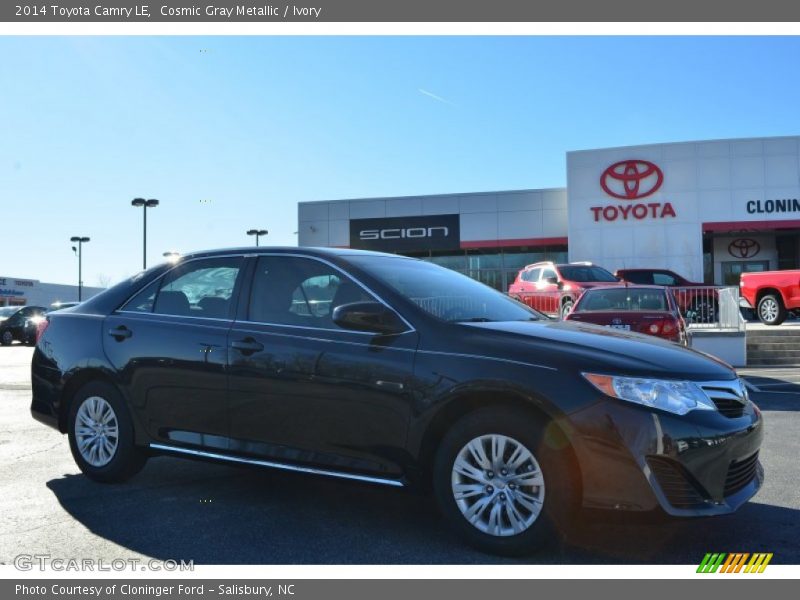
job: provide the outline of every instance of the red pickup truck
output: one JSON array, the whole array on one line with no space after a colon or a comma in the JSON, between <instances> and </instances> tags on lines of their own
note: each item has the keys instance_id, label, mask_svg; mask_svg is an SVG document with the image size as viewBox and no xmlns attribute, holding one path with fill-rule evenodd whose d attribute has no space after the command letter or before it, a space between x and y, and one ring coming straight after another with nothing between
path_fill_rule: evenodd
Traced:
<instances>
[{"instance_id":1,"label":"red pickup truck","mask_svg":"<svg viewBox=\"0 0 800 600\"><path fill-rule=\"evenodd\" d=\"M767 325L779 325L785 320L789 313L800 314L800 270L787 270L783 271L748 272L742 273L740 281L740 305L744 307L754 309L760 321Z\"/></svg>"}]
</instances>

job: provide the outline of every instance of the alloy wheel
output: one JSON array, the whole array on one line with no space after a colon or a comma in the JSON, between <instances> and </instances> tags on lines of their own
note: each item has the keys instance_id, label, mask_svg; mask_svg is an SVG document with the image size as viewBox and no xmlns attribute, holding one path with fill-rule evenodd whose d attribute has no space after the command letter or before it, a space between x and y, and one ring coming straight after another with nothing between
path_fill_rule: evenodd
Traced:
<instances>
[{"instance_id":1,"label":"alloy wheel","mask_svg":"<svg viewBox=\"0 0 800 600\"><path fill-rule=\"evenodd\" d=\"M75 438L78 450L82 458L93 467L102 467L108 464L115 456L119 442L119 426L116 414L110 404L104 399L98 396L90 396L84 400L77 412L75 424Z\"/></svg>"},{"instance_id":2,"label":"alloy wheel","mask_svg":"<svg viewBox=\"0 0 800 600\"><path fill-rule=\"evenodd\" d=\"M5 345L9 345L13 343L13 334L9 331L5 331L2 335L2 344Z\"/></svg>"},{"instance_id":3,"label":"alloy wheel","mask_svg":"<svg viewBox=\"0 0 800 600\"><path fill-rule=\"evenodd\" d=\"M771 298L765 298L761 303L759 309L762 320L766 322L772 322L777 319L779 311L779 307L776 301Z\"/></svg>"},{"instance_id":4,"label":"alloy wheel","mask_svg":"<svg viewBox=\"0 0 800 600\"><path fill-rule=\"evenodd\" d=\"M466 444L458 453L453 464L451 480L454 499L463 516L473 527L489 535L503 537L521 534L531 527L542 511L545 494L545 483L541 469L532 452L517 440L504 435L490 434L475 438Z\"/></svg>"}]
</instances>

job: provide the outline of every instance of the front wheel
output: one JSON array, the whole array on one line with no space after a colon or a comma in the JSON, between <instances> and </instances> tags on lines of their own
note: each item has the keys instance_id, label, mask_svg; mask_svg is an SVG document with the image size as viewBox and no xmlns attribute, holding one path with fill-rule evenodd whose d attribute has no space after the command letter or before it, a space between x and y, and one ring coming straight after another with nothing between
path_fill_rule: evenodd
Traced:
<instances>
[{"instance_id":1,"label":"front wheel","mask_svg":"<svg viewBox=\"0 0 800 600\"><path fill-rule=\"evenodd\" d=\"M72 454L81 471L88 477L96 481L105 483L125 481L143 468L147 458L144 450L135 446L133 425L120 393L110 384L97 381L83 386L75 395L70 407L68 435Z\"/></svg>"},{"instance_id":2,"label":"front wheel","mask_svg":"<svg viewBox=\"0 0 800 600\"><path fill-rule=\"evenodd\" d=\"M757 313L759 320L766 325L774 326L783 323L787 316L787 311L779 297L775 295L766 295L758 302Z\"/></svg>"},{"instance_id":3,"label":"front wheel","mask_svg":"<svg viewBox=\"0 0 800 600\"><path fill-rule=\"evenodd\" d=\"M505 555L519 555L532 552L556 539L558 532L574 514L579 498L568 447L561 431L551 425L540 423L524 411L502 408L486 408L469 414L456 423L446 435L437 452L433 471L435 496L441 511L450 524L467 542L486 552Z\"/></svg>"}]
</instances>

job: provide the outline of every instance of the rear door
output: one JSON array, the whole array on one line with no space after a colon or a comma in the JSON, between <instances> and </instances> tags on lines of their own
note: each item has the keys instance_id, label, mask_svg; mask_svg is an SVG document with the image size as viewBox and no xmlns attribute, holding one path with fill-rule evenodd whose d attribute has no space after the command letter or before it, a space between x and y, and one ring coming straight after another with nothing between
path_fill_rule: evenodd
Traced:
<instances>
[{"instance_id":1,"label":"rear door","mask_svg":"<svg viewBox=\"0 0 800 600\"><path fill-rule=\"evenodd\" d=\"M117 371L136 417L152 438L172 444L226 449L229 432L227 413L226 346L241 279L243 259L240 255L193 260L178 266L134 296L124 307L106 318L103 334L106 355Z\"/></svg>"},{"instance_id":2,"label":"rear door","mask_svg":"<svg viewBox=\"0 0 800 600\"><path fill-rule=\"evenodd\" d=\"M558 281L558 276L554 268L547 267L542 269L539 281L536 286L537 290L537 306L533 307L540 311L549 314L559 314L560 310L561 289L557 283L551 283L548 279L554 278Z\"/></svg>"},{"instance_id":3,"label":"rear door","mask_svg":"<svg viewBox=\"0 0 800 600\"><path fill-rule=\"evenodd\" d=\"M518 287L519 296L522 301L533 308L536 308L535 303L536 295L535 293L541 269L539 267L528 269L522 271L519 276Z\"/></svg>"}]
</instances>

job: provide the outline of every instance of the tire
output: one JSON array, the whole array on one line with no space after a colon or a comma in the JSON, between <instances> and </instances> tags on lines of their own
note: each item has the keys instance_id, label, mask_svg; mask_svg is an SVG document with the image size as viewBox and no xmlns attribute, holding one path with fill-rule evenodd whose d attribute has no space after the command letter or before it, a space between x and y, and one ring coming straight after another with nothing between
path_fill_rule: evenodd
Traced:
<instances>
[{"instance_id":1,"label":"tire","mask_svg":"<svg viewBox=\"0 0 800 600\"><path fill-rule=\"evenodd\" d=\"M560 534L573 519L579 505L580 495L571 450L561 431L523 411L502 407L478 409L460 419L445 435L436 453L433 468L433 490L440 510L453 529L468 543L484 552L509 556L528 554L558 540ZM483 449L484 468L491 466L491 472L476 468L479 463L467 446L480 444ZM506 450L503 461L491 460L492 449L498 446L494 440L505 440ZM515 463L518 467L508 472L502 471L503 465L509 466L515 450L520 447L528 452L532 461L523 453ZM481 479L464 476L464 458L473 468L467 471ZM461 488L465 495L457 500L455 486L471 486ZM516 509L517 528L510 518ZM471 509L474 514L473 521L467 520ZM524 490L526 497L517 496ZM455 470L458 463L463 468Z\"/></svg>"},{"instance_id":2,"label":"tire","mask_svg":"<svg viewBox=\"0 0 800 600\"><path fill-rule=\"evenodd\" d=\"M134 427L126 406L119 391L112 385L102 381L93 381L80 388L71 401L68 422L68 433L71 452L76 463L84 474L92 480L104 483L112 483L125 481L141 470L147 459L146 452L134 444ZM105 425L105 441L95 435L103 430L102 421ZM86 441L92 438L98 439L98 443ZM116 432L116 440L112 433Z\"/></svg>"},{"instance_id":3,"label":"tire","mask_svg":"<svg viewBox=\"0 0 800 600\"><path fill-rule=\"evenodd\" d=\"M8 329L0 334L0 342L3 346L7 346L12 344L14 340L13 335Z\"/></svg>"},{"instance_id":4,"label":"tire","mask_svg":"<svg viewBox=\"0 0 800 600\"><path fill-rule=\"evenodd\" d=\"M573 299L568 299L563 302L561 308L561 312L560 314L561 320L564 320L571 310L574 304Z\"/></svg>"},{"instance_id":5,"label":"tire","mask_svg":"<svg viewBox=\"0 0 800 600\"><path fill-rule=\"evenodd\" d=\"M762 297L759 301L757 307L757 316L762 323L769 326L777 326L784 322L788 314L780 297L773 294L769 294Z\"/></svg>"}]
</instances>

